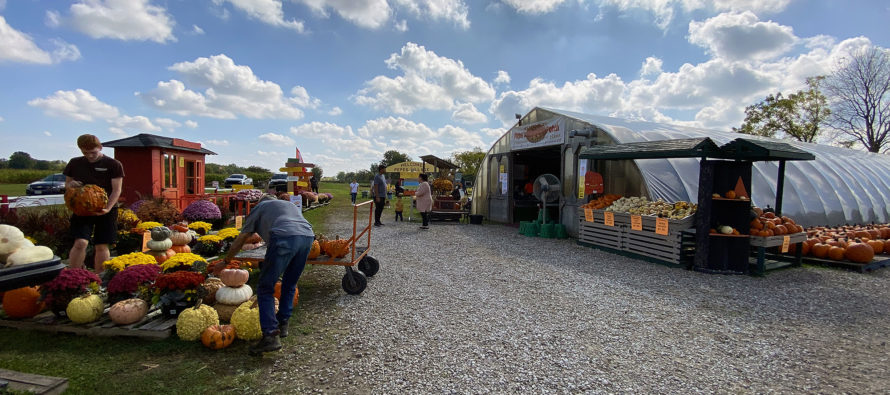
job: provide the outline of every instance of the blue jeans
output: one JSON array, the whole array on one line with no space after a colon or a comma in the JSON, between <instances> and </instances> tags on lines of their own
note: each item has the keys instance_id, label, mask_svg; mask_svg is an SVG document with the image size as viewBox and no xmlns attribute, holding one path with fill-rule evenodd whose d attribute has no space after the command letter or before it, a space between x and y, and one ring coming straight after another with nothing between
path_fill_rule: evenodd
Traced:
<instances>
[{"instance_id":1,"label":"blue jeans","mask_svg":"<svg viewBox=\"0 0 890 395\"><path fill-rule=\"evenodd\" d=\"M352 204L354 204L356 203L357 193L350 193L351 197Z\"/></svg>"},{"instance_id":2,"label":"blue jeans","mask_svg":"<svg viewBox=\"0 0 890 395\"><path fill-rule=\"evenodd\" d=\"M279 323L287 322L291 316L293 309L293 301L296 285L305 266L314 238L313 236L278 236L271 234L266 254L260 270L259 281L257 292L261 328L264 335L274 333L278 328ZM274 306L274 286L280 277L282 281L278 312L276 316Z\"/></svg>"}]
</instances>

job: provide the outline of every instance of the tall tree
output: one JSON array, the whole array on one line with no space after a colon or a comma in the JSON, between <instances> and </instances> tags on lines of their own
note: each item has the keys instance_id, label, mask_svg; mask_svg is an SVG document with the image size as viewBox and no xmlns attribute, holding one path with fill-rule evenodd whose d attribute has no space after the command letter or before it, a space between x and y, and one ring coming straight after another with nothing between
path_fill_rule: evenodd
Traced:
<instances>
[{"instance_id":1,"label":"tall tree","mask_svg":"<svg viewBox=\"0 0 890 395\"><path fill-rule=\"evenodd\" d=\"M476 147L470 151L454 152L451 161L460 167L460 170L464 176L470 176L474 177L478 170L478 168L485 156L485 153L478 147Z\"/></svg>"},{"instance_id":2,"label":"tall tree","mask_svg":"<svg viewBox=\"0 0 890 395\"><path fill-rule=\"evenodd\" d=\"M388 167L395 164L404 162L412 160L408 154L402 153L396 150L388 150L383 154L383 158L380 162L376 162L371 164L370 169L374 174L377 174L377 167L381 164Z\"/></svg>"},{"instance_id":3,"label":"tall tree","mask_svg":"<svg viewBox=\"0 0 890 395\"><path fill-rule=\"evenodd\" d=\"M316 167L311 168L311 171L316 178L317 180L321 180L323 173L323 169L320 167L316 166Z\"/></svg>"},{"instance_id":4,"label":"tall tree","mask_svg":"<svg viewBox=\"0 0 890 395\"><path fill-rule=\"evenodd\" d=\"M785 97L780 93L768 96L761 102L745 108L746 117L740 128L733 128L734 132L769 137L775 137L781 132L781 137L793 138L799 141L814 142L820 133L820 126L826 122L830 114L827 98L821 93L819 87L825 77L820 76L807 79L808 90L802 90Z\"/></svg>"},{"instance_id":5,"label":"tall tree","mask_svg":"<svg viewBox=\"0 0 890 395\"><path fill-rule=\"evenodd\" d=\"M8 163L8 167L12 169L28 169L33 167L34 161L28 153L17 151L10 155Z\"/></svg>"},{"instance_id":6,"label":"tall tree","mask_svg":"<svg viewBox=\"0 0 890 395\"><path fill-rule=\"evenodd\" d=\"M858 142L870 152L886 152L890 127L890 51L874 46L851 52L848 58L842 59L835 67L832 73L825 81L825 87L831 99L832 115L829 121L832 127L853 141Z\"/></svg>"}]
</instances>

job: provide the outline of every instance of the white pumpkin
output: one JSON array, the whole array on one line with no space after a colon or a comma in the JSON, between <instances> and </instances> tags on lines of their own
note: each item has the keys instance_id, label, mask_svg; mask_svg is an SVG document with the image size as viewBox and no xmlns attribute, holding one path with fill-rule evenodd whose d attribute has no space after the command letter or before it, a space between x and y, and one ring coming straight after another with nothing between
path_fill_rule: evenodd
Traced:
<instances>
[{"instance_id":1,"label":"white pumpkin","mask_svg":"<svg viewBox=\"0 0 890 395\"><path fill-rule=\"evenodd\" d=\"M246 284L239 287L233 287L225 286L218 289L215 296L217 302L228 305L238 305L248 300L253 294L253 290Z\"/></svg>"},{"instance_id":2,"label":"white pumpkin","mask_svg":"<svg viewBox=\"0 0 890 395\"><path fill-rule=\"evenodd\" d=\"M171 248L173 244L172 240L168 238L160 241L154 240L149 240L146 244L147 248L153 251L165 251Z\"/></svg>"},{"instance_id":3,"label":"white pumpkin","mask_svg":"<svg viewBox=\"0 0 890 395\"><path fill-rule=\"evenodd\" d=\"M23 232L14 226L4 224L0 224L0 255L7 255L11 254L19 248L28 239L25 239Z\"/></svg>"},{"instance_id":4,"label":"white pumpkin","mask_svg":"<svg viewBox=\"0 0 890 395\"><path fill-rule=\"evenodd\" d=\"M53 251L49 248L45 246L34 246L29 242L27 243L32 245L30 246L21 247L11 254L7 259L7 266L12 266L21 265L44 261L52 259L54 255Z\"/></svg>"},{"instance_id":5,"label":"white pumpkin","mask_svg":"<svg viewBox=\"0 0 890 395\"><path fill-rule=\"evenodd\" d=\"M108 313L111 320L118 325L128 325L139 321L147 315L149 305L144 300L137 298L131 298L115 303L110 309Z\"/></svg>"}]
</instances>

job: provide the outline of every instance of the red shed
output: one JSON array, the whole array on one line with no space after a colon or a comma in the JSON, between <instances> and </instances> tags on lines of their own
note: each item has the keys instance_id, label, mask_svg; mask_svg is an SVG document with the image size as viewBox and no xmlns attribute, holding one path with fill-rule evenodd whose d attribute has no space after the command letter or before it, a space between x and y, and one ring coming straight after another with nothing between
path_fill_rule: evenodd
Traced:
<instances>
[{"instance_id":1,"label":"red shed","mask_svg":"<svg viewBox=\"0 0 890 395\"><path fill-rule=\"evenodd\" d=\"M134 136L102 143L103 147L111 147L115 149L114 157L122 163L125 173L122 192L122 197L125 202L133 202L143 197L157 197L162 196L173 202L181 210L204 194L205 176L204 172L205 154L216 155L212 151L202 148L200 143L149 134L139 134Z\"/></svg>"}]
</instances>

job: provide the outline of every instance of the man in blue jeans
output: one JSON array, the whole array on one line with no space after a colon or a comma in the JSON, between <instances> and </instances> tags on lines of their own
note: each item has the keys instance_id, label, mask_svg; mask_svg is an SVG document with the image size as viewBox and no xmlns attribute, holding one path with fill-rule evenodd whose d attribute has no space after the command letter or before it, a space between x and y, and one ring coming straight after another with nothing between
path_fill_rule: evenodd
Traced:
<instances>
[{"instance_id":1,"label":"man in blue jeans","mask_svg":"<svg viewBox=\"0 0 890 395\"><path fill-rule=\"evenodd\" d=\"M264 352L276 351L281 348L280 338L288 336L288 322L293 310L293 300L298 280L303 270L314 239L313 227L303 217L300 209L289 201L279 200L271 195L265 195L247 217L239 235L234 241L224 260L215 266L215 272L219 273L240 250L247 238L253 233L258 233L267 244L266 256L260 266L259 283L257 289L257 296L260 314L260 322L263 336L260 341L249 348L250 355L260 355ZM274 288L280 277L282 283L278 314L275 313Z\"/></svg>"}]
</instances>

